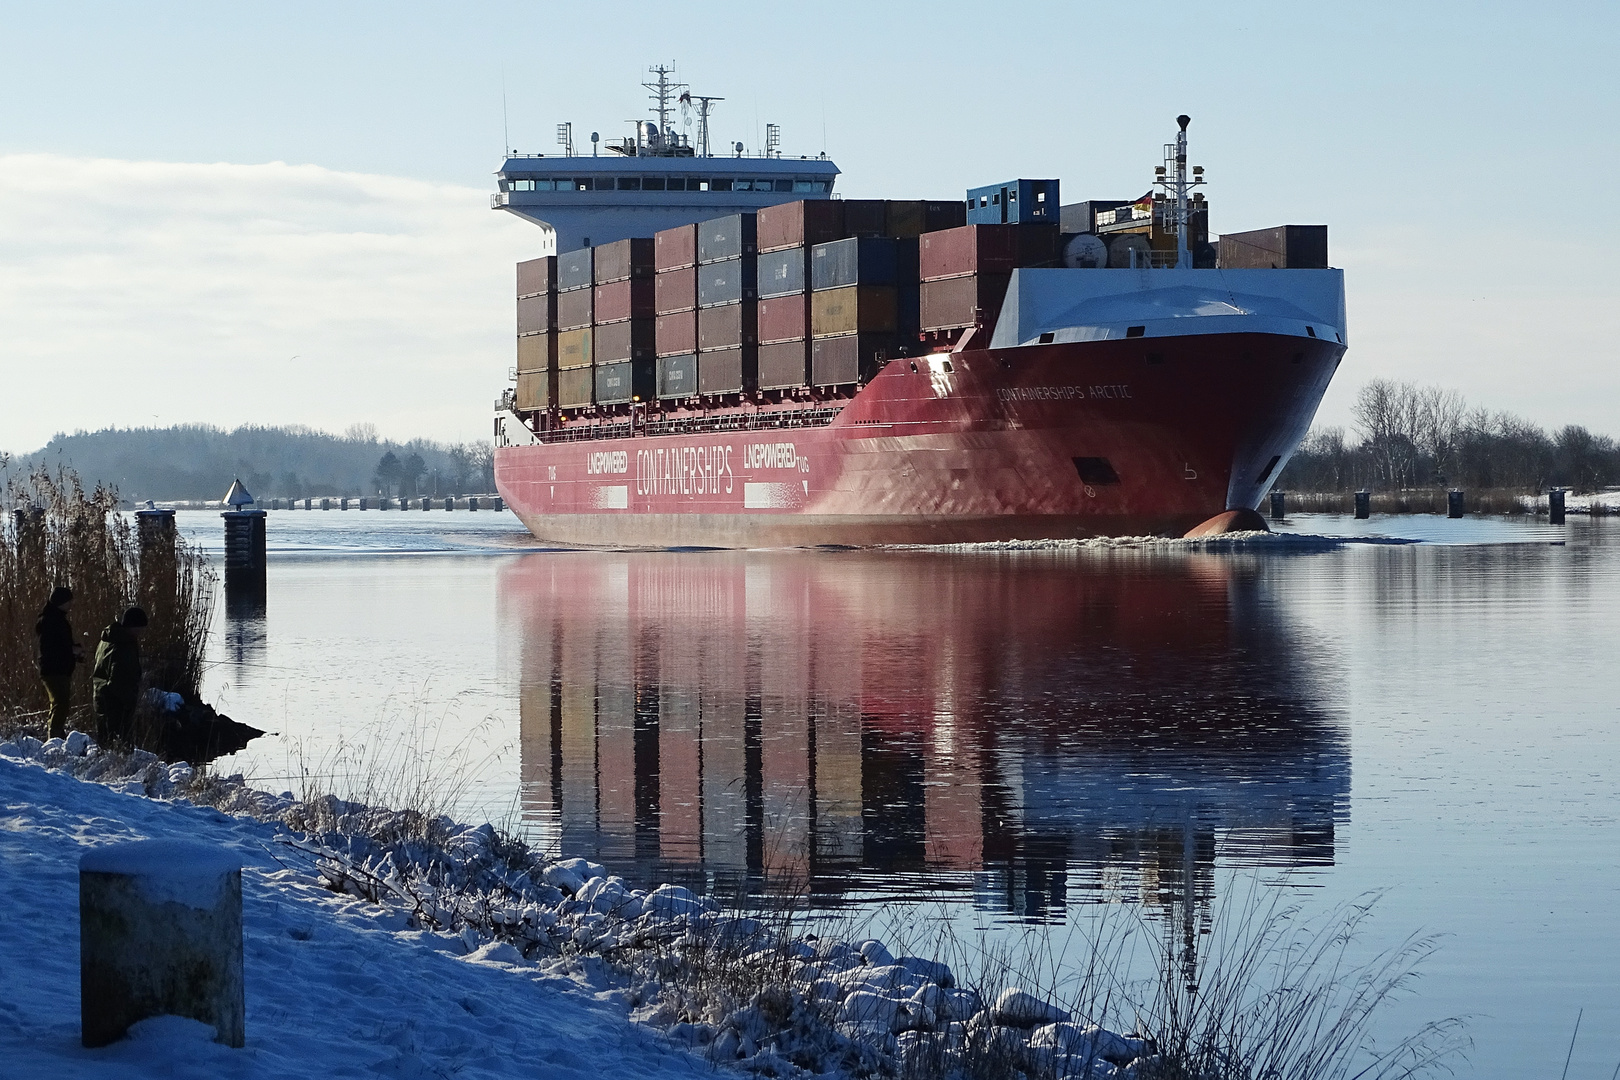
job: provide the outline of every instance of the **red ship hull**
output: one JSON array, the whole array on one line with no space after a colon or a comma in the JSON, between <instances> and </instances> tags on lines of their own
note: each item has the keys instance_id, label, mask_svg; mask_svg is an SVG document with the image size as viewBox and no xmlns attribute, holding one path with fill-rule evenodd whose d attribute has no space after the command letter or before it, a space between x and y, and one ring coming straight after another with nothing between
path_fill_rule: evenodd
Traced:
<instances>
[{"instance_id":1,"label":"red ship hull","mask_svg":"<svg viewBox=\"0 0 1620 1080\"><path fill-rule=\"evenodd\" d=\"M537 538L557 545L627 547L921 544L1180 533L1226 509L1254 508L1303 436L1345 349L1336 342L1271 333L1205 334L958 351L890 361L827 426L594 439L501 447L495 453L497 487L505 500Z\"/></svg>"}]
</instances>

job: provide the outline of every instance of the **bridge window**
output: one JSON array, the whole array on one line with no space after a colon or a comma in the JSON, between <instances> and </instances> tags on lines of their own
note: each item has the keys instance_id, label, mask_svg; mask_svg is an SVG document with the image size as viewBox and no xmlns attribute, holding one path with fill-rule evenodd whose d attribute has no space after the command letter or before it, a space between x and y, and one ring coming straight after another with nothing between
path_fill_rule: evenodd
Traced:
<instances>
[{"instance_id":1,"label":"bridge window","mask_svg":"<svg viewBox=\"0 0 1620 1080\"><path fill-rule=\"evenodd\" d=\"M709 182L708 190L719 192L728 192L733 190L733 180L729 179L714 179Z\"/></svg>"},{"instance_id":2,"label":"bridge window","mask_svg":"<svg viewBox=\"0 0 1620 1080\"><path fill-rule=\"evenodd\" d=\"M746 179L740 179L733 182L732 191L752 191L754 186L753 181Z\"/></svg>"},{"instance_id":3,"label":"bridge window","mask_svg":"<svg viewBox=\"0 0 1620 1080\"><path fill-rule=\"evenodd\" d=\"M672 177L665 180L665 186L667 190L674 191L683 191L687 189L687 182L685 178L679 177Z\"/></svg>"},{"instance_id":4,"label":"bridge window","mask_svg":"<svg viewBox=\"0 0 1620 1080\"><path fill-rule=\"evenodd\" d=\"M641 181L642 190L651 191L660 191L665 190L666 184L665 178L661 177L643 177Z\"/></svg>"},{"instance_id":5,"label":"bridge window","mask_svg":"<svg viewBox=\"0 0 1620 1080\"><path fill-rule=\"evenodd\" d=\"M641 181L639 177L621 177L617 179L617 190L624 191L637 191L641 189Z\"/></svg>"},{"instance_id":6,"label":"bridge window","mask_svg":"<svg viewBox=\"0 0 1620 1080\"><path fill-rule=\"evenodd\" d=\"M691 177L687 177L686 191L709 191L711 188L708 180Z\"/></svg>"},{"instance_id":7,"label":"bridge window","mask_svg":"<svg viewBox=\"0 0 1620 1080\"><path fill-rule=\"evenodd\" d=\"M773 182L773 187L776 192L790 192L794 190L794 181L785 179L780 179Z\"/></svg>"},{"instance_id":8,"label":"bridge window","mask_svg":"<svg viewBox=\"0 0 1620 1080\"><path fill-rule=\"evenodd\" d=\"M614 178L609 177L607 178L596 178L594 188L599 191L603 190L612 191L616 187Z\"/></svg>"},{"instance_id":9,"label":"bridge window","mask_svg":"<svg viewBox=\"0 0 1620 1080\"><path fill-rule=\"evenodd\" d=\"M792 182L792 190L797 193L809 193L815 190L815 182L810 180L796 180Z\"/></svg>"},{"instance_id":10,"label":"bridge window","mask_svg":"<svg viewBox=\"0 0 1620 1080\"><path fill-rule=\"evenodd\" d=\"M574 189L578 191L587 191L591 190L593 186L593 182L591 178L577 178L573 180Z\"/></svg>"}]
</instances>

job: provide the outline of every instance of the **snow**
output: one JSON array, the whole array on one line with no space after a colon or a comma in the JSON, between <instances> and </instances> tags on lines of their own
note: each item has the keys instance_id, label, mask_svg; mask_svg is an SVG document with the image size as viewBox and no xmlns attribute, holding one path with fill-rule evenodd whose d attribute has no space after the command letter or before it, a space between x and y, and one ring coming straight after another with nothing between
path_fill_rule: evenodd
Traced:
<instances>
[{"instance_id":1,"label":"snow","mask_svg":"<svg viewBox=\"0 0 1620 1080\"><path fill-rule=\"evenodd\" d=\"M338 896L273 857L273 827L208 810L135 796L0 755L0 899L9 927L0 940L0 1071L11 1080L240 1077L295 1080L369 1076L489 1078L543 1073L549 1077L689 1077L714 1074L706 1060L660 1035L628 1024L625 1006L526 963L511 946L467 954L461 937L405 929L398 914L352 897ZM214 1043L211 1026L165 1016L136 1025L129 1038L102 1049L84 1050L79 1039L78 860L96 845L148 839L192 839L242 860L248 1045L235 1051Z\"/></svg>"},{"instance_id":2,"label":"snow","mask_svg":"<svg viewBox=\"0 0 1620 1080\"><path fill-rule=\"evenodd\" d=\"M213 800L238 816L171 800L193 772L139 751L122 758L70 737L0 743L0 899L18 932L0 938L0 1054L17 1080L62 1076L495 1077L543 1072L558 1077L655 1077L709 1075L721 1064L768 1076L913 1074L948 1075L1019 1061L1056 1080L1128 1075L1153 1055L1150 1044L1091 1027L1073 1028L1068 1013L1016 987L1001 989L988 1009L975 989L959 987L948 965L894 954L881 942L783 938L756 919L725 913L716 901L670 884L642 891L584 858L543 862L505 847L493 828L435 819L429 832L409 832L410 814L325 797L305 803L248 788L237 778L210 781ZM80 1046L76 918L77 861L150 873L154 861L192 880L242 861L247 1048L232 1052L198 1036L204 1025L162 1018L142 1023L114 1046L88 1051Z\"/></svg>"},{"instance_id":3,"label":"snow","mask_svg":"<svg viewBox=\"0 0 1620 1080\"><path fill-rule=\"evenodd\" d=\"M227 850L183 839L156 839L94 847L80 857L80 871L126 876L135 879L142 896L152 903L172 902L203 910L211 910L217 907L230 875L241 868L241 860Z\"/></svg>"}]
</instances>

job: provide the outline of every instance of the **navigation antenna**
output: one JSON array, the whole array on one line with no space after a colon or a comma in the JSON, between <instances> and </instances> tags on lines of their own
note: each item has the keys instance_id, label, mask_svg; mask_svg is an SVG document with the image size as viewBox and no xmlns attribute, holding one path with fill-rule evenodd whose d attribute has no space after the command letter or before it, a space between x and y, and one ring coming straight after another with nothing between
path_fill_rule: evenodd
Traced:
<instances>
[{"instance_id":1,"label":"navigation antenna","mask_svg":"<svg viewBox=\"0 0 1620 1080\"><path fill-rule=\"evenodd\" d=\"M565 156L570 157L574 156L574 146L571 121L557 125L557 143L564 148Z\"/></svg>"},{"instance_id":2,"label":"navigation antenna","mask_svg":"<svg viewBox=\"0 0 1620 1080\"><path fill-rule=\"evenodd\" d=\"M779 146L780 142L780 125L767 122L766 127L765 158L780 158Z\"/></svg>"},{"instance_id":3,"label":"navigation antenna","mask_svg":"<svg viewBox=\"0 0 1620 1080\"><path fill-rule=\"evenodd\" d=\"M678 92L686 89L687 84L672 82L667 77L675 72L673 68L661 64L648 69L657 76L657 81L641 84L651 91L651 98L655 104L654 112L657 114L660 134L667 133L672 98L676 97Z\"/></svg>"},{"instance_id":4,"label":"navigation antenna","mask_svg":"<svg viewBox=\"0 0 1620 1080\"><path fill-rule=\"evenodd\" d=\"M1177 117L1179 131L1174 144L1165 144L1165 165L1155 168L1155 185L1164 189L1167 196L1174 196L1175 206L1166 213L1166 223L1175 229L1177 236L1177 269L1191 269L1192 263L1189 242L1189 192L1195 187L1205 184L1202 166L1194 166L1189 176L1187 161L1187 133L1190 117L1184 114Z\"/></svg>"}]
</instances>

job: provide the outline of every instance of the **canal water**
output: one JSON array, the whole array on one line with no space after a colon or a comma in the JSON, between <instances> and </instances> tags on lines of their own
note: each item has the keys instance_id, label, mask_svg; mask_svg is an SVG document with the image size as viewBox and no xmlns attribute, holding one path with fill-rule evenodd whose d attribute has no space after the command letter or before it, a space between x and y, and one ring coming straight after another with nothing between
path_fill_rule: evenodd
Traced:
<instances>
[{"instance_id":1,"label":"canal water","mask_svg":"<svg viewBox=\"0 0 1620 1080\"><path fill-rule=\"evenodd\" d=\"M597 859L638 884L677 880L732 896L791 895L891 936L936 923L1049 950L1055 967L1076 966L1098 912L1125 913L1186 951L1226 912L1280 900L1319 914L1379 893L1360 956L1429 933L1440 943L1408 998L1378 1030L1398 1036L1425 1020L1466 1015L1474 1046L1462 1076L1553 1075L1582 1014L1570 1077L1608 1077L1620 1059L1620 746L1615 614L1620 607L1620 521L1574 519L1564 528L1508 519L1298 517L1266 541L1216 551L1177 543L898 550L589 553L540 550L506 513L272 512L268 591L263 603L219 605L206 692L224 713L276 733L219 765L275 790L369 790L453 805L458 814L518 827L540 846ZM218 515L181 514L186 532L218 549Z\"/></svg>"}]
</instances>

